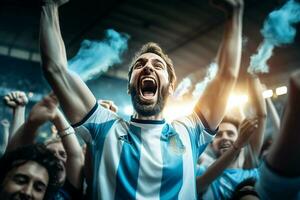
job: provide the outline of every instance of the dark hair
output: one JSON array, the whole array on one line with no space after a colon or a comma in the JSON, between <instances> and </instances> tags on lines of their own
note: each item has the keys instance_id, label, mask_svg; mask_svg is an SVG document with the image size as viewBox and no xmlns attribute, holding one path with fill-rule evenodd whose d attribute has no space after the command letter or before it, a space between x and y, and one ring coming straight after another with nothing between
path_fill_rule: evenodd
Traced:
<instances>
[{"instance_id":1,"label":"dark hair","mask_svg":"<svg viewBox=\"0 0 300 200\"><path fill-rule=\"evenodd\" d=\"M128 74L128 80L130 81L131 76L133 69L134 63L139 56L146 53L153 53L159 56L165 61L167 65L167 69L169 76L169 80L172 85L174 85L176 81L176 76L172 61L168 56L168 55L164 53L160 46L157 43L151 42L144 44L139 51L137 51L133 59L132 60Z\"/></svg>"},{"instance_id":2,"label":"dark hair","mask_svg":"<svg viewBox=\"0 0 300 200\"><path fill-rule=\"evenodd\" d=\"M257 193L254 189L252 190L247 190L243 187L250 186L254 187L256 182L256 179L253 177L251 177L244 180L237 185L232 195L231 200L238 200L243 197L247 195L252 195L258 197L259 197Z\"/></svg>"},{"instance_id":3,"label":"dark hair","mask_svg":"<svg viewBox=\"0 0 300 200\"><path fill-rule=\"evenodd\" d=\"M225 116L222 121L221 123L229 123L233 124L236 128L238 130L240 125L240 121L237 119L233 117Z\"/></svg>"},{"instance_id":4,"label":"dark hair","mask_svg":"<svg viewBox=\"0 0 300 200\"><path fill-rule=\"evenodd\" d=\"M59 171L59 161L52 152L47 149L44 144L37 144L33 145L30 145L18 148L11 152L4 154L0 161L0 184L2 184L8 172L17 167L23 165L28 161L32 161L36 162L42 166L47 170L49 178L49 183L45 195L44 199L50 199L60 186L58 177Z\"/></svg>"}]
</instances>

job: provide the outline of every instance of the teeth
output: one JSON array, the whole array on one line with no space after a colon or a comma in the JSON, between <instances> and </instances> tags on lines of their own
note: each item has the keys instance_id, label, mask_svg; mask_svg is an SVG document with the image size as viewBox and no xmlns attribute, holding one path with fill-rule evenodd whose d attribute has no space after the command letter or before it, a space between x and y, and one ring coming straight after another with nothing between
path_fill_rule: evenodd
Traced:
<instances>
[{"instance_id":1,"label":"teeth","mask_svg":"<svg viewBox=\"0 0 300 200\"><path fill-rule=\"evenodd\" d=\"M147 78L142 79L142 83L144 83L146 81L153 81L151 82L155 83L155 80L152 78L147 77Z\"/></svg>"},{"instance_id":2,"label":"teeth","mask_svg":"<svg viewBox=\"0 0 300 200\"><path fill-rule=\"evenodd\" d=\"M220 145L220 148L228 148L232 145L228 144L224 144Z\"/></svg>"},{"instance_id":3,"label":"teeth","mask_svg":"<svg viewBox=\"0 0 300 200\"><path fill-rule=\"evenodd\" d=\"M229 148L229 146L223 146L220 148Z\"/></svg>"},{"instance_id":4,"label":"teeth","mask_svg":"<svg viewBox=\"0 0 300 200\"><path fill-rule=\"evenodd\" d=\"M141 82L141 86L140 88L141 94L144 98L148 98L149 99L154 97L157 89L157 85L155 79L153 77L149 77L149 76L147 77L142 77Z\"/></svg>"}]
</instances>

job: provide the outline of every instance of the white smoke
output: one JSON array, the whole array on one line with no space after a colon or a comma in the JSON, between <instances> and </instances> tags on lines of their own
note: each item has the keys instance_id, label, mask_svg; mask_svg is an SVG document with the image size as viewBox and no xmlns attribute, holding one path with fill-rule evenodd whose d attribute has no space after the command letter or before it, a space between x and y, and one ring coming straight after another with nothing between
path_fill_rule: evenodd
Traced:
<instances>
[{"instance_id":1,"label":"white smoke","mask_svg":"<svg viewBox=\"0 0 300 200\"><path fill-rule=\"evenodd\" d=\"M111 67L116 64L121 62L121 58L122 53L126 50L128 46L127 44L129 37L127 34L121 34L111 29L106 31L106 36L104 40L100 41L95 41L85 40L81 43L81 47L76 55L72 59L68 61L69 65L68 69L75 72L85 81L95 78L105 72Z\"/></svg>"}]
</instances>

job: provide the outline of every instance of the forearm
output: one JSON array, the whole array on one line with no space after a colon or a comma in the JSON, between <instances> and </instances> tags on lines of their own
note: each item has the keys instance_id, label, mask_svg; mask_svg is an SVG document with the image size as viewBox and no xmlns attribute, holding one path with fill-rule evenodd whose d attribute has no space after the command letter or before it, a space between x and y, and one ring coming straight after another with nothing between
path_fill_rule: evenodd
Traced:
<instances>
[{"instance_id":1,"label":"forearm","mask_svg":"<svg viewBox=\"0 0 300 200\"><path fill-rule=\"evenodd\" d=\"M278 113L271 99L272 98L266 98L267 106L269 108L268 111L269 109L269 114L271 118L274 128L276 133L278 133L280 129L280 118Z\"/></svg>"},{"instance_id":2,"label":"forearm","mask_svg":"<svg viewBox=\"0 0 300 200\"><path fill-rule=\"evenodd\" d=\"M82 150L75 133L62 138L64 138L62 141L69 158L69 156L74 157L79 157L81 158L83 154L82 155ZM59 134L65 130L70 127L70 125L69 123L60 111L59 112L59 113L55 120L53 122Z\"/></svg>"},{"instance_id":3,"label":"forearm","mask_svg":"<svg viewBox=\"0 0 300 200\"><path fill-rule=\"evenodd\" d=\"M0 159L1 157L5 152L8 144L9 134L9 127L7 127L3 126L3 132L2 141L1 139L2 143L0 145Z\"/></svg>"},{"instance_id":4,"label":"forearm","mask_svg":"<svg viewBox=\"0 0 300 200\"><path fill-rule=\"evenodd\" d=\"M262 93L262 89L261 84L258 77L255 75L249 75L248 77L249 91L249 95L251 100L252 106L253 107L255 112L255 116L258 117L266 118L267 114L266 103L263 97Z\"/></svg>"},{"instance_id":5,"label":"forearm","mask_svg":"<svg viewBox=\"0 0 300 200\"><path fill-rule=\"evenodd\" d=\"M11 137L13 137L13 136L20 127L23 123L24 125L25 119L25 106L17 106L13 111L13 117L11 131Z\"/></svg>"},{"instance_id":6,"label":"forearm","mask_svg":"<svg viewBox=\"0 0 300 200\"><path fill-rule=\"evenodd\" d=\"M267 160L272 167L276 170L287 176L298 177L300 176L300 154L299 150L300 142L300 125L299 121L300 117L300 108L299 104L300 100L300 70L293 74L290 80L288 97L280 131L277 137L272 145L270 152L267 157Z\"/></svg>"},{"instance_id":7,"label":"forearm","mask_svg":"<svg viewBox=\"0 0 300 200\"><path fill-rule=\"evenodd\" d=\"M220 157L207 169L203 175L197 177L196 181L197 189L197 193L200 193L206 190L209 185L218 177L222 174L225 169L234 161L239 154L240 150L240 148L231 147L228 151L227 151Z\"/></svg>"},{"instance_id":8,"label":"forearm","mask_svg":"<svg viewBox=\"0 0 300 200\"><path fill-rule=\"evenodd\" d=\"M209 83L199 101L196 108L196 112L201 112L207 121L211 129L216 129L220 122L223 118L225 114L226 110L227 101L236 82L238 75L240 65L241 55L241 42L242 24L242 20L243 8L235 8L233 13L226 23L225 30L222 42L220 46L217 58L218 68L219 66L218 72L215 78Z\"/></svg>"},{"instance_id":9,"label":"forearm","mask_svg":"<svg viewBox=\"0 0 300 200\"><path fill-rule=\"evenodd\" d=\"M61 112L59 112L57 117L56 118L53 122L57 130L59 135L61 135L63 145L66 151L67 155L67 161L66 165L67 171L67 177L70 182L74 186L77 188L81 188L83 181L82 183L83 178L82 171L84 163L84 159L82 150L77 138L75 134L73 133L64 136L63 137L62 132L70 127L70 125Z\"/></svg>"},{"instance_id":10,"label":"forearm","mask_svg":"<svg viewBox=\"0 0 300 200\"><path fill-rule=\"evenodd\" d=\"M225 25L225 30L224 32L222 41L220 46L219 49L217 57L217 61L219 68L218 74L226 75L236 77L238 76L241 58L242 33L243 8L235 8L232 14L228 18Z\"/></svg>"},{"instance_id":11,"label":"forearm","mask_svg":"<svg viewBox=\"0 0 300 200\"><path fill-rule=\"evenodd\" d=\"M19 127L16 131L14 135L11 139L8 144L7 151L11 151L18 147L23 146L30 144L33 144L36 137L38 133L38 129L41 125L42 124L38 124L29 120L27 120L24 124Z\"/></svg>"},{"instance_id":12,"label":"forearm","mask_svg":"<svg viewBox=\"0 0 300 200\"><path fill-rule=\"evenodd\" d=\"M40 24L40 46L42 58L42 65L44 74L47 80L52 88L60 103L66 115L71 122L72 123L76 123L80 121L91 109L95 104L96 101L93 95L85 84L78 76L73 73L70 73L67 69L67 60L65 51L65 47L61 35L59 25L58 13L58 9L57 5L49 3L42 7L41 19Z\"/></svg>"},{"instance_id":13,"label":"forearm","mask_svg":"<svg viewBox=\"0 0 300 200\"><path fill-rule=\"evenodd\" d=\"M66 68L67 64L67 59L66 57L64 44L62 40L59 26L58 11L58 7L54 4L47 3L42 7L40 25L40 46L42 57L42 67L46 70L54 70L53 67ZM60 69L55 69L58 70Z\"/></svg>"},{"instance_id":14,"label":"forearm","mask_svg":"<svg viewBox=\"0 0 300 200\"><path fill-rule=\"evenodd\" d=\"M250 146L252 152L254 157L258 157L259 154L262 146L263 140L263 135L265 127L266 119L267 116L266 103L263 97L261 84L258 77L255 75L249 75L248 79L249 95L251 102L251 104L254 109L254 115L253 117L257 118L258 121L257 128L254 133L249 142Z\"/></svg>"}]
</instances>

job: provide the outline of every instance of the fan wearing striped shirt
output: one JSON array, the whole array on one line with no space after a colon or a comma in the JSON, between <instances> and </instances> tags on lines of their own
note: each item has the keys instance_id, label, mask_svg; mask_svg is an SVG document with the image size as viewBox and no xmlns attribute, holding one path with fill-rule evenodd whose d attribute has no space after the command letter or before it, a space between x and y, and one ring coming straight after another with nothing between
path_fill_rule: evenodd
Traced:
<instances>
[{"instance_id":1,"label":"fan wearing striped shirt","mask_svg":"<svg viewBox=\"0 0 300 200\"><path fill-rule=\"evenodd\" d=\"M169 123L164 120L163 111L168 98L173 92L176 80L175 71L171 60L156 43L147 43L136 54L129 69L128 91L134 108L134 112L129 121L124 120L115 113L98 105L94 96L79 76L67 70L67 61L65 48L60 31L58 15L58 7L65 2L47 0L42 7L40 30L40 44L42 59L42 66L45 77L55 93L66 116L87 143L87 149L90 155L91 179L87 180L88 186L87 194L89 199L197 199L195 170L197 159L212 139L224 115L227 100L236 82L239 70L241 57L241 41L243 6L243 0L223 0L221 6L228 14L228 18L225 24L225 30L216 60L219 70L214 80L211 81L196 105L192 114Z\"/></svg>"}]
</instances>

